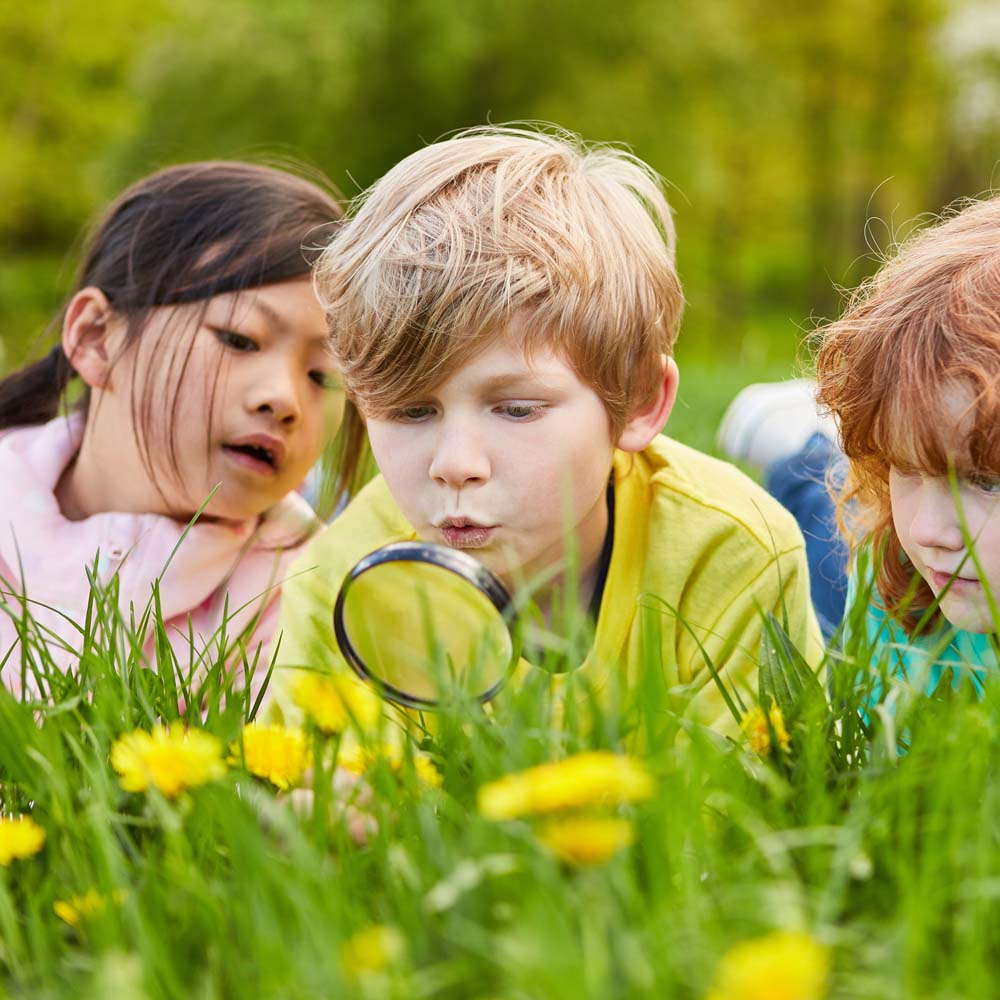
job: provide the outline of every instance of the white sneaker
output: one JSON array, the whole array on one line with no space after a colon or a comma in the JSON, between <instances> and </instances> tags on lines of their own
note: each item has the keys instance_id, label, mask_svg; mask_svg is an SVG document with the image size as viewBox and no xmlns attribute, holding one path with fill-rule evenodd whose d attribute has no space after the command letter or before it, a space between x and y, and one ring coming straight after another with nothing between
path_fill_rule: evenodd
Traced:
<instances>
[{"instance_id":1,"label":"white sneaker","mask_svg":"<svg viewBox=\"0 0 1000 1000\"><path fill-rule=\"evenodd\" d=\"M719 427L716 438L719 449L729 458L745 462L764 472L778 461L800 450L816 432L834 441L838 438L837 424L831 414L818 411L816 400L817 385L812 379L795 379L780 382L751 384L739 392L727 408Z\"/></svg>"}]
</instances>

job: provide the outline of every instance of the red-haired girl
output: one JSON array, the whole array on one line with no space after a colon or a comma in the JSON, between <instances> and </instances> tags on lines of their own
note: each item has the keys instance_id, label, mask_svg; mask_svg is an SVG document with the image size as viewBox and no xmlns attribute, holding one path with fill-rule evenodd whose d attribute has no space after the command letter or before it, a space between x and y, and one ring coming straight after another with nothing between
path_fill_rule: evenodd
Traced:
<instances>
[{"instance_id":1,"label":"red-haired girl","mask_svg":"<svg viewBox=\"0 0 1000 1000\"><path fill-rule=\"evenodd\" d=\"M910 239L876 276L858 290L843 317L823 330L817 365L818 400L836 416L849 471L838 502L854 543L870 546L875 568L867 631L876 642L934 652L938 663L996 664L992 638L1000 627L996 599L1000 594L1000 198L972 203Z\"/></svg>"},{"instance_id":2,"label":"red-haired girl","mask_svg":"<svg viewBox=\"0 0 1000 1000\"><path fill-rule=\"evenodd\" d=\"M805 382L750 387L733 402L720 430L720 445L730 453L778 469L798 462L809 447L830 456L831 423L822 421L823 408L834 416L847 466L837 496L840 519L856 559L846 604L867 600L866 630L877 659L891 646L894 663L910 673L919 664L933 689L947 663L966 668L996 664L995 637L1000 625L1000 314L1000 198L970 202L905 242L879 272L855 292L843 316L818 332L817 387ZM833 512L818 478L804 488L813 501Z\"/></svg>"}]
</instances>

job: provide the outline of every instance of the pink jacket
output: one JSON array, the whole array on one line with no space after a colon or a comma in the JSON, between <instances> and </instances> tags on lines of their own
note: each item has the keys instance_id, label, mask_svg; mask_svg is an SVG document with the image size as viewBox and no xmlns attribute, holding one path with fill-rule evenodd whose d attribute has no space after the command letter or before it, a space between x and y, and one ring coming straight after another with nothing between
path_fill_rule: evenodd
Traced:
<instances>
[{"instance_id":1,"label":"pink jacket","mask_svg":"<svg viewBox=\"0 0 1000 1000\"><path fill-rule=\"evenodd\" d=\"M157 514L101 513L77 522L64 518L53 492L64 470L79 448L84 423L77 415L55 419L45 425L14 429L0 434L0 664L19 640L13 619L22 617L24 597L56 663L64 669L78 661L81 636L76 626L84 624L90 592L87 569L105 586L117 571L119 579L119 607L128 622L132 607L137 620L150 602L153 582L159 577L161 607L168 635L182 669L192 664L190 636L195 636L195 657L205 649L218 649L211 639L221 623L227 594L229 611L228 637L239 635L257 615L261 615L246 647L251 661L257 646L266 671L268 646L277 624L278 588L287 566L319 524L308 504L297 494L289 495L259 519L235 525L196 523L170 560L186 525ZM15 648L2 668L2 680L17 694L21 685L22 652ZM151 662L154 658L149 630L143 644Z\"/></svg>"}]
</instances>

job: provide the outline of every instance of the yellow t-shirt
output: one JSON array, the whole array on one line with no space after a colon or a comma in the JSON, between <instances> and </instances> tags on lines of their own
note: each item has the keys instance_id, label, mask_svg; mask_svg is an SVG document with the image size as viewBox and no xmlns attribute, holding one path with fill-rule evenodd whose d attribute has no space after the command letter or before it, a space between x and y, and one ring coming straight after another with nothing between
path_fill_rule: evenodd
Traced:
<instances>
[{"instance_id":1,"label":"yellow t-shirt","mask_svg":"<svg viewBox=\"0 0 1000 1000\"><path fill-rule=\"evenodd\" d=\"M598 694L615 676L626 685L635 680L643 660L643 644L652 633L660 636L659 658L668 688L684 689L688 716L723 733L735 733L736 724L705 664L706 653L727 684L755 694L763 611L787 612L790 637L809 662L817 665L823 656L822 640L810 601L804 542L793 517L762 489L734 467L662 436L639 454L616 452L614 459L615 526L612 551L592 648L578 669ZM416 533L399 511L382 477L375 478L293 565L282 592L279 668L307 666L349 670L338 653L331 614L339 588L348 570L365 554L390 542L416 539ZM277 699L286 682L276 670ZM650 615L657 620L657 629L648 630ZM536 669L523 662L518 670Z\"/></svg>"}]
</instances>

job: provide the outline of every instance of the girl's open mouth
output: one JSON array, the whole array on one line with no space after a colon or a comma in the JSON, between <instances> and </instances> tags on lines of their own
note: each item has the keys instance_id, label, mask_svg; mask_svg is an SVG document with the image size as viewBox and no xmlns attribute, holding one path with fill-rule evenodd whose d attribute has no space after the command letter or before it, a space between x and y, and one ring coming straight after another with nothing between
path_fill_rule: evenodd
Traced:
<instances>
[{"instance_id":1,"label":"girl's open mouth","mask_svg":"<svg viewBox=\"0 0 1000 1000\"><path fill-rule=\"evenodd\" d=\"M277 458L274 452L266 447L250 444L242 444L238 445L223 445L223 451L238 464L245 468L265 474L273 474L277 472Z\"/></svg>"}]
</instances>

